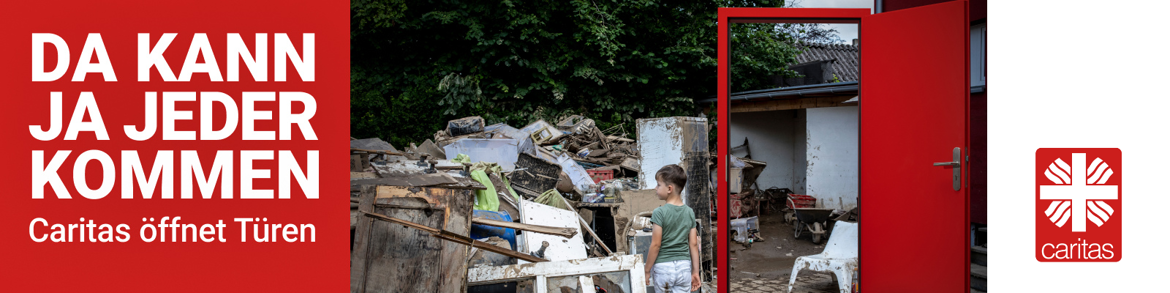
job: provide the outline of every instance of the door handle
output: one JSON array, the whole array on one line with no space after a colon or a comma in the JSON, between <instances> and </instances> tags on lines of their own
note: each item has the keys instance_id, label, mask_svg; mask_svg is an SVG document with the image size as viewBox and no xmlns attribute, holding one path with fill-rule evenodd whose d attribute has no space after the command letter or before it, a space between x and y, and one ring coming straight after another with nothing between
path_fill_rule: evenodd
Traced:
<instances>
[{"instance_id":1,"label":"door handle","mask_svg":"<svg viewBox=\"0 0 1170 293\"><path fill-rule=\"evenodd\" d=\"M961 159L960 161L961 153L961 148L955 147L952 154L952 161L948 162L937 162L933 163L933 166L949 166L953 167L953 174L952 178L953 184L953 190L959 191L961 187Z\"/></svg>"}]
</instances>

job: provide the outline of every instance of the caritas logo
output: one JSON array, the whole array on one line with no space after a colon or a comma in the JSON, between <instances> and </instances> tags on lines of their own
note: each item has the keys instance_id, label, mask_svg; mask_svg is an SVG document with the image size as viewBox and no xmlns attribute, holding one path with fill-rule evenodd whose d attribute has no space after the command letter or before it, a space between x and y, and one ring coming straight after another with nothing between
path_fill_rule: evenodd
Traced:
<instances>
[{"instance_id":1,"label":"caritas logo","mask_svg":"<svg viewBox=\"0 0 1170 293\"><path fill-rule=\"evenodd\" d=\"M1122 221L1122 155L1119 148L1040 148L1036 152L1036 259L1041 262L1116 262L1121 259Z\"/></svg>"}]
</instances>

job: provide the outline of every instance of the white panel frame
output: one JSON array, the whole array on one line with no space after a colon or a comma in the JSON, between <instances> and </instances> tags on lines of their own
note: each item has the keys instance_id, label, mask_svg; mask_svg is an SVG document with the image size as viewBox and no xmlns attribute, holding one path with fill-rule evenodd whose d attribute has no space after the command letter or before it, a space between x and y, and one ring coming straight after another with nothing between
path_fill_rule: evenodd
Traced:
<instances>
[{"instance_id":1,"label":"white panel frame","mask_svg":"<svg viewBox=\"0 0 1170 293\"><path fill-rule=\"evenodd\" d=\"M483 266L468 269L468 286L482 285L534 278L535 292L547 292L547 281L549 277L573 276L617 272L628 272L630 277L631 293L646 293L646 277L644 271L644 265L641 255L624 255L599 258L592 258L580 260L558 261L502 266Z\"/></svg>"}]
</instances>

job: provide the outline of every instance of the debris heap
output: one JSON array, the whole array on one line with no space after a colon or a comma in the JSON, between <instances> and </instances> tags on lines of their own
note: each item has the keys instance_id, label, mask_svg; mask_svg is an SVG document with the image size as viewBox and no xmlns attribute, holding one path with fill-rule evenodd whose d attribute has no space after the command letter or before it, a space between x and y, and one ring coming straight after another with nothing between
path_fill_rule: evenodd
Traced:
<instances>
[{"instance_id":1,"label":"debris heap","mask_svg":"<svg viewBox=\"0 0 1170 293\"><path fill-rule=\"evenodd\" d=\"M610 262L638 264L625 275L597 270L589 282L621 289L612 292L641 292L630 288L645 284L641 270L649 241L646 229L651 211L662 204L650 187L637 179L644 176L641 150L647 149L620 125L602 130L594 120L576 114L552 124L540 119L519 129L503 123L488 125L482 117L474 116L451 120L430 139L399 149L378 138L351 139L351 203L352 255L351 286L355 292L465 292L469 286L495 286L502 282L521 292L558 284L584 284L585 279L545 284L507 281L516 277L493 273L531 270L534 266L501 269L532 262L566 263L548 268L594 264L600 268L611 267ZM704 147L694 186L703 186L702 215L707 215L709 197L708 154ZM524 272L530 275L556 274L552 272ZM593 272L593 268L575 268L578 272ZM410 255L392 251L406 248ZM670 138L665 138L656 143L670 143ZM705 130L700 144L706 145ZM417 277L402 277L405 272Z\"/></svg>"}]
</instances>

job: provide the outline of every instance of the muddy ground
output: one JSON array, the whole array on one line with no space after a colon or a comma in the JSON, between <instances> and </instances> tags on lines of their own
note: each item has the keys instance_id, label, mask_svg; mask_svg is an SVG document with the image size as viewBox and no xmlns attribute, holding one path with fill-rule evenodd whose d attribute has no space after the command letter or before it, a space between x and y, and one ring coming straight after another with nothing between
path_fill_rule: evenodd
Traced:
<instances>
[{"instance_id":1,"label":"muddy ground","mask_svg":"<svg viewBox=\"0 0 1170 293\"><path fill-rule=\"evenodd\" d=\"M755 281L767 281L771 283L779 279L784 285L781 292L786 292L788 283L794 262L797 257L820 253L824 248L825 239L819 244L813 244L810 234L804 231L799 239L793 237L794 233L793 226L789 225L783 221L783 214L779 212L761 214L759 221L760 229L764 242L754 242L750 248L732 240L728 245L731 269L728 274L730 283L751 284ZM832 274L815 272L805 270L798 275L797 282L793 292L837 292L837 286L834 281Z\"/></svg>"}]
</instances>

